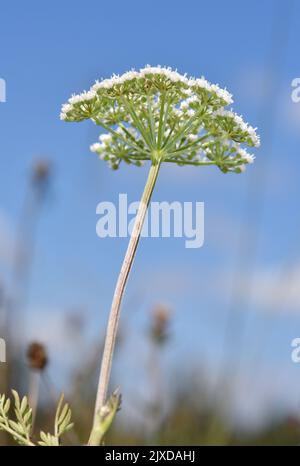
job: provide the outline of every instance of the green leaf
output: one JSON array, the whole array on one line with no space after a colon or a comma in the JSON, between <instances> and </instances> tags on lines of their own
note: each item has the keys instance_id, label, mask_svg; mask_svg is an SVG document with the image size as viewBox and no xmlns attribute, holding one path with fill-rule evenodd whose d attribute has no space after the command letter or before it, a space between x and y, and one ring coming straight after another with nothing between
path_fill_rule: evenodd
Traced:
<instances>
[{"instance_id":1,"label":"green leaf","mask_svg":"<svg viewBox=\"0 0 300 466\"><path fill-rule=\"evenodd\" d=\"M26 396L24 396L21 403L20 410L21 415L23 415L28 406L28 400Z\"/></svg>"},{"instance_id":2,"label":"green leaf","mask_svg":"<svg viewBox=\"0 0 300 466\"><path fill-rule=\"evenodd\" d=\"M6 399L4 394L0 395L0 430L4 430L10 434L16 442L22 445L34 446L34 443L30 440L30 436L32 421L32 410L29 405L27 396L24 396L21 401L18 393L14 390L12 390L14 401L14 408L17 420L9 419L8 414L11 404L10 399ZM73 427L73 423L71 421L71 410L67 402L63 407L63 401L64 397L63 394L60 398L56 412L55 419L55 431L54 435L40 431L40 439L36 444L43 446L59 446L60 442L59 439L61 435L69 430Z\"/></svg>"},{"instance_id":3,"label":"green leaf","mask_svg":"<svg viewBox=\"0 0 300 466\"><path fill-rule=\"evenodd\" d=\"M24 434L24 430L22 425L12 420L9 420L9 424L14 431L18 433L23 435Z\"/></svg>"},{"instance_id":4,"label":"green leaf","mask_svg":"<svg viewBox=\"0 0 300 466\"><path fill-rule=\"evenodd\" d=\"M3 410L5 414L7 414L10 408L11 404L11 403L10 399L7 399L3 407Z\"/></svg>"},{"instance_id":5,"label":"green leaf","mask_svg":"<svg viewBox=\"0 0 300 466\"><path fill-rule=\"evenodd\" d=\"M16 409L18 409L19 411L20 407L20 399L18 393L14 390L12 390L12 393L14 397L15 405Z\"/></svg>"}]
</instances>

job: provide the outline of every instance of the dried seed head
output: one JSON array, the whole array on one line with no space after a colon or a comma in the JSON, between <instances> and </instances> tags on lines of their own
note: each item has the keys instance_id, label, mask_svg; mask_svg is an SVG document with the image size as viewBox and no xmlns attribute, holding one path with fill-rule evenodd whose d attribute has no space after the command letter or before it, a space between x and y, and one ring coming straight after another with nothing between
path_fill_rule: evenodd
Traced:
<instances>
[{"instance_id":1,"label":"dried seed head","mask_svg":"<svg viewBox=\"0 0 300 466\"><path fill-rule=\"evenodd\" d=\"M31 369L40 370L40 371L44 370L48 362L48 358L47 355L46 350L43 344L37 342L33 342L28 346L27 353L27 360L29 365Z\"/></svg>"},{"instance_id":2,"label":"dried seed head","mask_svg":"<svg viewBox=\"0 0 300 466\"><path fill-rule=\"evenodd\" d=\"M36 162L33 168L33 181L36 182L43 182L48 179L50 172L50 165L48 161L47 160L43 160L41 159Z\"/></svg>"},{"instance_id":3,"label":"dried seed head","mask_svg":"<svg viewBox=\"0 0 300 466\"><path fill-rule=\"evenodd\" d=\"M169 335L170 314L170 310L166 307L161 304L153 309L152 314L152 319L150 333L151 337L155 343L160 344L165 343Z\"/></svg>"}]
</instances>

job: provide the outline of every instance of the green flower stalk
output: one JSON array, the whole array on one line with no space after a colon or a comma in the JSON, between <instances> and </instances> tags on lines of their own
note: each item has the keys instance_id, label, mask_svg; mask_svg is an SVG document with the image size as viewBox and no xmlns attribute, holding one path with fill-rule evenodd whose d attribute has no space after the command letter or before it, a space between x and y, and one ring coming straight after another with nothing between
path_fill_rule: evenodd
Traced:
<instances>
[{"instance_id":1,"label":"green flower stalk","mask_svg":"<svg viewBox=\"0 0 300 466\"><path fill-rule=\"evenodd\" d=\"M260 142L255 129L243 121L242 117L224 108L232 103L232 96L225 90L201 78L191 78L169 68L147 66L139 71L132 70L122 75L96 82L89 91L71 97L67 103L63 105L60 118L68 122L76 122L90 119L106 131L99 136L99 141L91 146L91 150L96 153L114 169L119 168L121 162L140 166L149 160L150 170L137 214L133 230L117 282L110 312L100 374L94 417L94 431L97 427L99 414L105 405L122 299L129 273L134 259L146 213L157 178L161 164L165 162L186 165L202 166L215 165L224 173L230 172L241 173L246 165L253 162L254 157L246 151L245 146L258 147Z\"/></svg>"}]
</instances>

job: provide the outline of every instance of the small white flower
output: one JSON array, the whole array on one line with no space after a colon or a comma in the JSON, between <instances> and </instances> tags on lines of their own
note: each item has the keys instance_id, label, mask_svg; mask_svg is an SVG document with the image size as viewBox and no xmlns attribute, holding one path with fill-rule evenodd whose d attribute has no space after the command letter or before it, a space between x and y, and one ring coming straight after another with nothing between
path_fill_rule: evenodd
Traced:
<instances>
[{"instance_id":1,"label":"small white flower","mask_svg":"<svg viewBox=\"0 0 300 466\"><path fill-rule=\"evenodd\" d=\"M100 149L101 151L101 147L100 143L95 143L91 145L90 144L90 148L91 152L95 152L95 153L99 151Z\"/></svg>"},{"instance_id":2,"label":"small white flower","mask_svg":"<svg viewBox=\"0 0 300 466\"><path fill-rule=\"evenodd\" d=\"M198 135L196 134L192 134L191 132L188 137L189 141L193 142L197 140L198 139Z\"/></svg>"},{"instance_id":3,"label":"small white flower","mask_svg":"<svg viewBox=\"0 0 300 466\"><path fill-rule=\"evenodd\" d=\"M189 108L186 113L188 113L186 114L190 117L193 117L195 115L195 111L193 109Z\"/></svg>"},{"instance_id":4,"label":"small white flower","mask_svg":"<svg viewBox=\"0 0 300 466\"><path fill-rule=\"evenodd\" d=\"M67 111L71 111L73 107L71 106L73 105L66 103L68 104L64 104L62 107L62 112L67 113L69 112Z\"/></svg>"},{"instance_id":5,"label":"small white flower","mask_svg":"<svg viewBox=\"0 0 300 466\"><path fill-rule=\"evenodd\" d=\"M112 139L112 135L110 134L101 134L99 137L100 142L105 143L103 144L108 144L110 143Z\"/></svg>"},{"instance_id":6,"label":"small white flower","mask_svg":"<svg viewBox=\"0 0 300 466\"><path fill-rule=\"evenodd\" d=\"M238 148L237 153L246 163L252 164L254 162L255 158L252 154L249 154L246 150L242 148Z\"/></svg>"},{"instance_id":7,"label":"small white flower","mask_svg":"<svg viewBox=\"0 0 300 466\"><path fill-rule=\"evenodd\" d=\"M76 95L71 96L71 97L68 102L73 105L74 104L83 103L83 102L91 100L95 98L96 94L95 92L90 90L91 91L86 92L85 90L83 93Z\"/></svg>"},{"instance_id":8,"label":"small white flower","mask_svg":"<svg viewBox=\"0 0 300 466\"><path fill-rule=\"evenodd\" d=\"M180 107L183 111L184 110L188 109L189 105L188 101L187 100L183 101L180 105Z\"/></svg>"},{"instance_id":9,"label":"small white flower","mask_svg":"<svg viewBox=\"0 0 300 466\"><path fill-rule=\"evenodd\" d=\"M225 89L221 89L219 86L215 85L211 85L211 90L216 93L216 95L225 101L227 105L229 105L233 103L232 95Z\"/></svg>"}]
</instances>

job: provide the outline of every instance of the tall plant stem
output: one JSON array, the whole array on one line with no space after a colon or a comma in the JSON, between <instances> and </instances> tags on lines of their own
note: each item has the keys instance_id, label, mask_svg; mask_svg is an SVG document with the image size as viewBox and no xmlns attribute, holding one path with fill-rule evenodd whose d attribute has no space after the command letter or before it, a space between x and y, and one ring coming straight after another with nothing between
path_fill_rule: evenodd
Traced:
<instances>
[{"instance_id":1,"label":"tall plant stem","mask_svg":"<svg viewBox=\"0 0 300 466\"><path fill-rule=\"evenodd\" d=\"M152 163L142 197L139 206L131 236L117 282L112 302L108 323L103 354L100 374L99 378L95 408L94 413L94 428L97 422L97 415L102 406L104 406L106 399L111 370L112 361L116 338L120 314L121 303L128 278L134 259L143 226L145 217L158 174L161 162L157 161Z\"/></svg>"}]
</instances>

